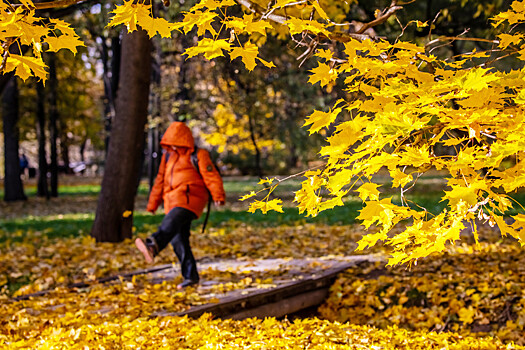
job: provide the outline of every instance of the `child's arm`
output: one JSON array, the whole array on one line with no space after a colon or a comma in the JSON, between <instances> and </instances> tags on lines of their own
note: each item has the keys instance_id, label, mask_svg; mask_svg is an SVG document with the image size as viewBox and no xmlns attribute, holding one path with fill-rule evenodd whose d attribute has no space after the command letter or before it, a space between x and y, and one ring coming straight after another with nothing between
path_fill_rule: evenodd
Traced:
<instances>
[{"instance_id":1,"label":"child's arm","mask_svg":"<svg viewBox=\"0 0 525 350\"><path fill-rule=\"evenodd\" d=\"M161 164L160 162L159 170L150 193L148 202L146 210L154 214L163 200L164 176L166 165L166 157L165 152L161 159Z\"/></svg>"}]
</instances>

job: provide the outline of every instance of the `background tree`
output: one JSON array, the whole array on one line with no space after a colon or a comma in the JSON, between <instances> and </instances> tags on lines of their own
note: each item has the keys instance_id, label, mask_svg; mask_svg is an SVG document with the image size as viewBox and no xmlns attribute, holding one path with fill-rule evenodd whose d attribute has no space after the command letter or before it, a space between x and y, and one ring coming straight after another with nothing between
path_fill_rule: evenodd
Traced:
<instances>
[{"instance_id":1,"label":"background tree","mask_svg":"<svg viewBox=\"0 0 525 350\"><path fill-rule=\"evenodd\" d=\"M4 185L4 201L9 201L26 200L27 198L24 192L21 176L19 145L19 132L17 123L19 116L19 97L17 79L15 76L7 82L2 95L2 111L3 121L5 170Z\"/></svg>"},{"instance_id":2,"label":"background tree","mask_svg":"<svg viewBox=\"0 0 525 350\"><path fill-rule=\"evenodd\" d=\"M132 214L134 207L134 200L137 188L137 181L141 164L139 156L144 150L144 129L147 117L151 64L151 42L145 31L137 31L130 34L124 34L122 42L122 56L118 94L115 119L114 120L102 184L95 220L91 234L97 241L118 242L126 238L131 238L132 226Z\"/></svg>"}]
</instances>

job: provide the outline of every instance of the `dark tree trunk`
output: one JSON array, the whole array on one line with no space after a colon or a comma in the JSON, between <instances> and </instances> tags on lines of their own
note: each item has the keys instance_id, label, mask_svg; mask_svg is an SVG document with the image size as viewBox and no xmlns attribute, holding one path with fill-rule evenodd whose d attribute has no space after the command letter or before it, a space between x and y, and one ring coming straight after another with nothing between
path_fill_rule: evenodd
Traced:
<instances>
[{"instance_id":1,"label":"dark tree trunk","mask_svg":"<svg viewBox=\"0 0 525 350\"><path fill-rule=\"evenodd\" d=\"M149 89L151 65L151 42L144 31L136 31L130 34L124 34L122 41L122 57L115 119L114 119L102 183L95 220L91 234L98 242L119 242L127 238L131 238L132 230L132 215L126 215L134 210L134 198L136 194L136 186L141 157L144 147L144 128L147 120Z\"/></svg>"},{"instance_id":2,"label":"dark tree trunk","mask_svg":"<svg viewBox=\"0 0 525 350\"><path fill-rule=\"evenodd\" d=\"M11 72L3 74L0 75L0 95L1 95L9 82L14 75L14 71L11 71Z\"/></svg>"},{"instance_id":3,"label":"dark tree trunk","mask_svg":"<svg viewBox=\"0 0 525 350\"><path fill-rule=\"evenodd\" d=\"M45 101L45 91L43 83L39 82L36 87L37 91L37 125L38 151L38 173L37 196L50 198L47 176L48 169L47 168L46 145L46 136L45 132L46 128L45 124L46 122L45 107L44 109Z\"/></svg>"},{"instance_id":4,"label":"dark tree trunk","mask_svg":"<svg viewBox=\"0 0 525 350\"><path fill-rule=\"evenodd\" d=\"M52 53L49 56L49 77L48 81L49 87L49 123L50 145L50 164L49 168L50 176L50 193L51 197L58 197L58 153L57 149L58 133L58 125L57 127L58 119L57 96L56 55Z\"/></svg>"},{"instance_id":5,"label":"dark tree trunk","mask_svg":"<svg viewBox=\"0 0 525 350\"><path fill-rule=\"evenodd\" d=\"M162 95L161 90L162 62L160 42L155 40L154 45L154 49L155 53L152 65L152 72L151 76L152 90L151 96L152 116L155 118L160 117L161 113L161 105ZM159 129L158 123L156 123L148 129L147 138L148 148L148 169L147 169L150 191L152 187L160 164L160 160Z\"/></svg>"},{"instance_id":6,"label":"dark tree trunk","mask_svg":"<svg viewBox=\"0 0 525 350\"><path fill-rule=\"evenodd\" d=\"M66 129L66 128L61 121L60 124L60 133L59 131L60 139L60 153L62 161L64 165L65 172L68 173L72 173L70 166L69 148L70 144L67 134Z\"/></svg>"},{"instance_id":7,"label":"dark tree trunk","mask_svg":"<svg viewBox=\"0 0 525 350\"><path fill-rule=\"evenodd\" d=\"M255 167L256 175L260 178L264 177L263 176L262 166L261 161L261 153L257 143L255 132L255 122L250 114L248 114L249 122L250 137L255 150Z\"/></svg>"},{"instance_id":8,"label":"dark tree trunk","mask_svg":"<svg viewBox=\"0 0 525 350\"><path fill-rule=\"evenodd\" d=\"M87 165L85 159L85 153L87 142L87 138L88 137L84 138L80 145L79 150L80 161L86 166L80 171L81 174L85 174L87 167Z\"/></svg>"},{"instance_id":9,"label":"dark tree trunk","mask_svg":"<svg viewBox=\"0 0 525 350\"><path fill-rule=\"evenodd\" d=\"M21 172L19 156L19 132L17 124L19 115L19 97L17 84L17 80L13 77L5 84L2 100L3 131L4 135L5 178L4 179L4 201L11 201L26 200L27 198L24 192L22 180L20 176Z\"/></svg>"},{"instance_id":10,"label":"dark tree trunk","mask_svg":"<svg viewBox=\"0 0 525 350\"><path fill-rule=\"evenodd\" d=\"M122 45L121 40L119 36L115 36L111 38L111 49L112 53L111 62L111 71L110 88L111 94L113 101L116 101L119 84L120 73Z\"/></svg>"},{"instance_id":11,"label":"dark tree trunk","mask_svg":"<svg viewBox=\"0 0 525 350\"><path fill-rule=\"evenodd\" d=\"M153 186L160 164L161 156L162 154L160 149L159 134L159 126L155 126L149 129L149 133L148 146L150 157L150 162L148 168L148 173L149 185L150 191Z\"/></svg>"},{"instance_id":12,"label":"dark tree trunk","mask_svg":"<svg viewBox=\"0 0 525 350\"><path fill-rule=\"evenodd\" d=\"M117 97L117 93L119 81L121 53L121 44L119 35L111 38L111 46L108 46L106 42L107 38L103 37L100 37L101 41L101 54L102 64L104 69L103 74L103 78L105 95L104 99L105 115L105 126L106 136L105 140L106 158L109 144L109 137L112 126L112 121L115 115L115 102Z\"/></svg>"}]
</instances>

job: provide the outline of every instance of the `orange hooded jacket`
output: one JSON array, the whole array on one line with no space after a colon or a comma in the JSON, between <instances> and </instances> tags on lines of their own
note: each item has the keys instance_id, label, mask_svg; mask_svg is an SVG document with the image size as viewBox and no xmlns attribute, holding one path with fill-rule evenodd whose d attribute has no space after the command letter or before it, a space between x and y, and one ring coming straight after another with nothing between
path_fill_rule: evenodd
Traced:
<instances>
[{"instance_id":1,"label":"orange hooded jacket","mask_svg":"<svg viewBox=\"0 0 525 350\"><path fill-rule=\"evenodd\" d=\"M208 189L214 201L225 202L225 194L221 177L211 160L208 151L198 148L197 156L200 173L194 167L191 160L191 155L194 150L194 139L190 130L183 122L173 122L168 128L162 138L160 144L170 155L166 163L166 153L163 154L157 176L150 194L147 206L148 211L155 212L161 203L164 202L164 210L166 214L175 207L182 207L194 212L199 218L209 199ZM176 150L172 150L171 146L177 146Z\"/></svg>"}]
</instances>

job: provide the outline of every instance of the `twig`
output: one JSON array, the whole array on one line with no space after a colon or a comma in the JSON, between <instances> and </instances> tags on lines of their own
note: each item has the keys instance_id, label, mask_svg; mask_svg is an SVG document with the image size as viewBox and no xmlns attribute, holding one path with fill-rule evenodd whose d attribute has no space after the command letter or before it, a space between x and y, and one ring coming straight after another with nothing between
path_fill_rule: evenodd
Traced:
<instances>
[{"instance_id":1,"label":"twig","mask_svg":"<svg viewBox=\"0 0 525 350\"><path fill-rule=\"evenodd\" d=\"M368 29L383 23L396 12L404 7L396 5L396 1L394 0L391 4L389 8L379 16L379 17L372 21L364 24L360 29L355 32L357 34L362 34Z\"/></svg>"},{"instance_id":2,"label":"twig","mask_svg":"<svg viewBox=\"0 0 525 350\"><path fill-rule=\"evenodd\" d=\"M45 9L61 7L64 7L77 4L82 2L85 0L58 0L54 1L37 3L34 3L34 7L33 7L29 9L34 9L38 10ZM19 6L27 7L25 4L16 4L12 6L15 8L21 7Z\"/></svg>"},{"instance_id":3,"label":"twig","mask_svg":"<svg viewBox=\"0 0 525 350\"><path fill-rule=\"evenodd\" d=\"M10 54L9 52L9 48L14 41L15 38L11 37L10 37L2 44L2 48L4 51L3 55L2 56L2 61L0 65L0 72L4 72L4 71L6 67L7 58L8 58Z\"/></svg>"}]
</instances>

